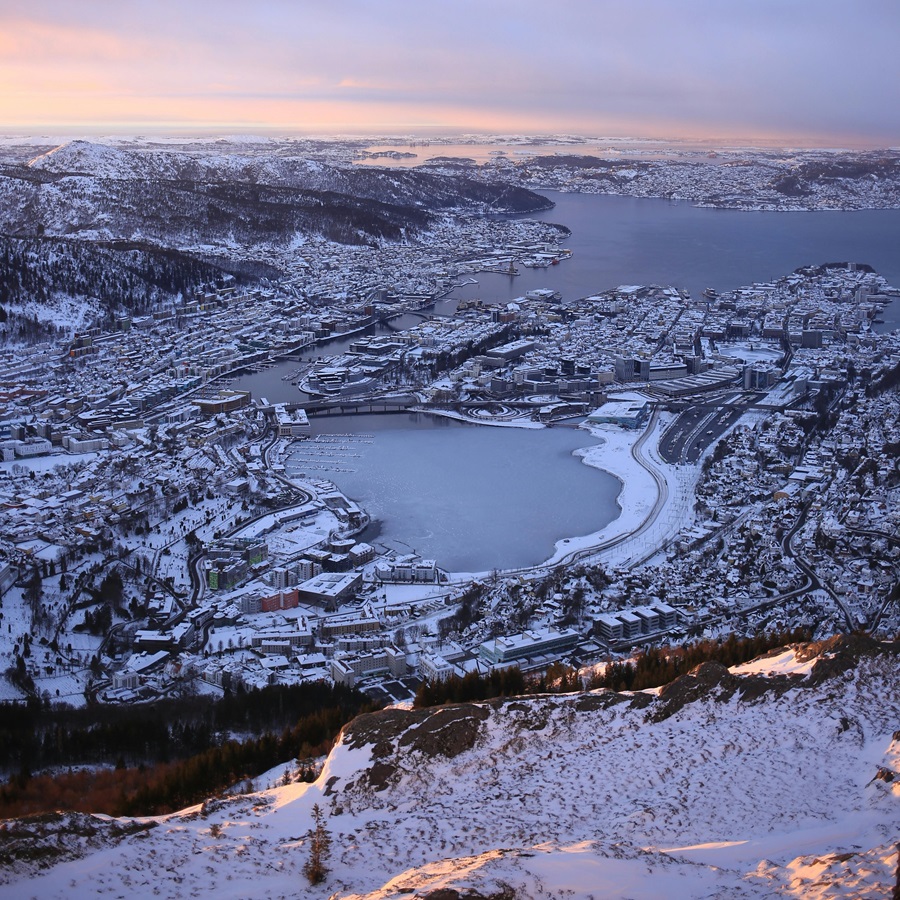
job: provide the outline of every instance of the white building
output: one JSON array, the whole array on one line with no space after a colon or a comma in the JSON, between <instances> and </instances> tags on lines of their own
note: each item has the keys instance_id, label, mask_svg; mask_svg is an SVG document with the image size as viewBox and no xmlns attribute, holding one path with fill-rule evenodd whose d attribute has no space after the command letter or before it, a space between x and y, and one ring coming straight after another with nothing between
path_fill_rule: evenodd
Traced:
<instances>
[{"instance_id":1,"label":"white building","mask_svg":"<svg viewBox=\"0 0 900 900\"><path fill-rule=\"evenodd\" d=\"M407 674L406 656L404 652L393 647L386 647L382 649L359 653L342 655L336 655L331 661L331 677L337 683L352 687L357 679L378 673L388 673L396 677Z\"/></svg>"},{"instance_id":2,"label":"white building","mask_svg":"<svg viewBox=\"0 0 900 900\"><path fill-rule=\"evenodd\" d=\"M630 393L610 399L586 418L589 423L600 424L614 424L630 428L638 428L646 421L650 413L649 399L638 393Z\"/></svg>"},{"instance_id":3,"label":"white building","mask_svg":"<svg viewBox=\"0 0 900 900\"><path fill-rule=\"evenodd\" d=\"M21 458L27 458L50 453L52 448L51 441L43 438L35 438L37 437L14 442L14 449L15 455Z\"/></svg>"},{"instance_id":4,"label":"white building","mask_svg":"<svg viewBox=\"0 0 900 900\"><path fill-rule=\"evenodd\" d=\"M493 664L503 663L551 654L561 654L573 649L579 640L579 633L569 629L559 630L544 629L537 631L527 631L519 634L499 637L481 644L479 654L483 659Z\"/></svg>"},{"instance_id":5,"label":"white building","mask_svg":"<svg viewBox=\"0 0 900 900\"><path fill-rule=\"evenodd\" d=\"M301 408L288 411L285 404L275 404L273 408L277 425L279 437L294 438L304 438L310 436L310 426L306 412Z\"/></svg>"}]
</instances>

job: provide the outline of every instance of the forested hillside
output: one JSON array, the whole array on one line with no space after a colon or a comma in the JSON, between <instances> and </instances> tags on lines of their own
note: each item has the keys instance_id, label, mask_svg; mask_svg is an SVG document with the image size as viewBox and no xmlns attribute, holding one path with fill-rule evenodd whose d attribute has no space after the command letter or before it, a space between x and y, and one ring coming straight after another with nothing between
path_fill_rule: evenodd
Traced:
<instances>
[{"instance_id":1,"label":"forested hillside","mask_svg":"<svg viewBox=\"0 0 900 900\"><path fill-rule=\"evenodd\" d=\"M0 234L0 331L9 340L32 340L66 334L90 320L110 324L115 315L148 313L160 303L187 296L197 285L223 283L223 278L231 275L228 270L179 251L132 243L97 243L50 237L15 238Z\"/></svg>"}]
</instances>

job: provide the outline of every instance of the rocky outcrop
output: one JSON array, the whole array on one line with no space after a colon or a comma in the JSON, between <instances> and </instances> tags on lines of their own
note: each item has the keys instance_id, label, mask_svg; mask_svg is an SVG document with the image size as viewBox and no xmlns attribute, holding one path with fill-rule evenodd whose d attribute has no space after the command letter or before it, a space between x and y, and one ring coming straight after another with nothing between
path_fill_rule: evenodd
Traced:
<instances>
[{"instance_id":1,"label":"rocky outcrop","mask_svg":"<svg viewBox=\"0 0 900 900\"><path fill-rule=\"evenodd\" d=\"M798 648L797 655L799 659L816 659L808 679L808 684L819 684L839 676L857 667L860 659L868 657L878 657L886 654L896 656L900 653L900 643L880 641L865 634L836 635L824 641L807 644Z\"/></svg>"},{"instance_id":2,"label":"rocky outcrop","mask_svg":"<svg viewBox=\"0 0 900 900\"><path fill-rule=\"evenodd\" d=\"M31 816L20 819L0 822L0 869L10 873L20 870L26 871L45 868L65 860L78 858L89 852L118 843L126 838L143 835L157 827L157 823L152 821L115 820L76 812L63 813L59 812Z\"/></svg>"},{"instance_id":3,"label":"rocky outcrop","mask_svg":"<svg viewBox=\"0 0 900 900\"><path fill-rule=\"evenodd\" d=\"M145 822L85 816L50 816L0 826L0 896L194 896L217 892L235 896L292 896L302 889L302 872L317 805L332 838L328 880L320 895L350 900L529 900L536 897L622 896L624 884L633 896L671 897L675 884L685 896L767 898L775 896L881 896L896 881L896 835L900 826L900 674L894 646L855 638L776 653L771 661L732 671L708 662L660 690L524 696L417 710L389 710L359 717L345 728L317 783L283 785Z\"/></svg>"},{"instance_id":4,"label":"rocky outcrop","mask_svg":"<svg viewBox=\"0 0 900 900\"><path fill-rule=\"evenodd\" d=\"M827 641L794 648L798 661L816 660L808 674L734 674L718 662L705 662L657 691L615 692L606 690L562 696L547 695L507 698L424 709L393 709L361 716L344 728L341 743L349 749L369 748L370 764L353 784L354 790L383 792L400 781L406 773L438 760L453 760L476 748L493 721L509 734L510 742L529 742L533 735L557 731L572 718L604 713L618 707L629 710L644 710L645 721L658 724L698 702L727 703L735 697L743 703L754 704L783 696L786 692L814 688L829 679L842 677L864 657L897 654L897 645L861 636L840 636ZM854 739L860 739L855 723L838 715L837 736L853 732ZM335 777L326 790L333 795L350 788Z\"/></svg>"}]
</instances>

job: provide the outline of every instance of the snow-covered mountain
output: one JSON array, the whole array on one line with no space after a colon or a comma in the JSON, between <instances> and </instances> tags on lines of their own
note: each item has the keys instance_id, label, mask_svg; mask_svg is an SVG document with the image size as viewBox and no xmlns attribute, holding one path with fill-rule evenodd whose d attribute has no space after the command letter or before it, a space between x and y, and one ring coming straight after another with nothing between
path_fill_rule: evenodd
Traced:
<instances>
[{"instance_id":1,"label":"snow-covered mountain","mask_svg":"<svg viewBox=\"0 0 900 900\"><path fill-rule=\"evenodd\" d=\"M125 149L76 139L35 157L26 165L0 164L0 329L14 340L34 339L52 332L61 318L80 325L94 320L103 307L143 312L154 299L177 294L187 286L186 272L195 276L193 285L212 282L220 271L253 277L282 275L275 260L308 243L380 247L419 240L442 213L520 212L552 206L546 198L520 188L431 173L332 166L299 156L286 156L225 142L221 150Z\"/></svg>"},{"instance_id":2,"label":"snow-covered mountain","mask_svg":"<svg viewBox=\"0 0 900 900\"><path fill-rule=\"evenodd\" d=\"M302 190L331 192L400 206L423 207L427 209L468 208L473 212L485 204L495 212L519 212L550 207L549 201L527 190L489 184L464 178L407 169L388 170L363 167L337 167L299 156L278 156L270 154L232 152L195 154L161 149L121 149L77 139L30 160L29 170L58 176L79 175L102 179L212 183L241 183Z\"/></svg>"},{"instance_id":3,"label":"snow-covered mountain","mask_svg":"<svg viewBox=\"0 0 900 900\"><path fill-rule=\"evenodd\" d=\"M148 314L160 303L180 301L199 285L212 285L227 275L245 275L247 280L278 273L277 269L259 261L253 266L230 265L227 259L217 266L189 254L141 243L120 242L113 244L63 238L13 238L0 234L0 324L0 335L15 341L32 341L44 336L67 336L98 321L111 328L114 314Z\"/></svg>"},{"instance_id":4,"label":"snow-covered mountain","mask_svg":"<svg viewBox=\"0 0 900 900\"><path fill-rule=\"evenodd\" d=\"M315 784L279 786L152 819L120 820L80 815L49 816L5 824L0 839L0 897L68 897L102 894L134 898L214 896L220 898L305 896L381 900L400 896L433 900L539 898L764 898L889 897L896 878L900 809L900 673L897 647L860 638L835 638L825 644L794 648L731 671L710 662L659 691L624 694L605 692L521 698L420 710L390 710L361 717L346 727ZM314 888L304 878L314 803L323 810L332 845L326 880Z\"/></svg>"},{"instance_id":5,"label":"snow-covered mountain","mask_svg":"<svg viewBox=\"0 0 900 900\"><path fill-rule=\"evenodd\" d=\"M451 210L467 212L520 212L550 207L548 200L525 189L424 172L335 167L304 158L232 153L198 155L168 150L125 150L85 141L73 141L35 158L26 166L4 166L0 172L0 232L28 237L39 233L105 240L132 240L138 235L159 245L176 248L221 242L251 248L266 243L290 242L296 233L316 233L342 243L363 243L374 240L395 240L427 227L430 211Z\"/></svg>"}]
</instances>

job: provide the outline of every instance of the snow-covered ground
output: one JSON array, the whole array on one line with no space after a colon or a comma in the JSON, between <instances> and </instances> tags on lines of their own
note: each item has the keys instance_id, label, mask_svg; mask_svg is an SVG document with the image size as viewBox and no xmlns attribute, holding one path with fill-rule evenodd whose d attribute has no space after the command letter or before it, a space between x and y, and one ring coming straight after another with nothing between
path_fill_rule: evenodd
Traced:
<instances>
[{"instance_id":1,"label":"snow-covered ground","mask_svg":"<svg viewBox=\"0 0 900 900\"><path fill-rule=\"evenodd\" d=\"M256 538L265 536L271 552L276 554L295 555L303 550L320 545L332 532L337 530L341 523L333 513L327 510L320 510L310 520L291 524L291 509L284 513L274 513L261 517L235 533L236 538Z\"/></svg>"},{"instance_id":2,"label":"snow-covered ground","mask_svg":"<svg viewBox=\"0 0 900 900\"><path fill-rule=\"evenodd\" d=\"M49 455L4 461L0 461L0 470L16 473L20 471L40 473L52 471L58 467L70 466L80 462L86 463L101 458L97 452L80 453L57 452Z\"/></svg>"},{"instance_id":3,"label":"snow-covered ground","mask_svg":"<svg viewBox=\"0 0 900 900\"><path fill-rule=\"evenodd\" d=\"M764 674L769 675L807 675L812 669L815 660L810 658L799 658L793 649L786 649L778 654L758 659L729 669L733 674L744 675Z\"/></svg>"},{"instance_id":4,"label":"snow-covered ground","mask_svg":"<svg viewBox=\"0 0 900 900\"><path fill-rule=\"evenodd\" d=\"M603 443L578 452L584 463L610 473L621 482L622 488L617 500L621 514L602 530L589 535L570 538L557 542L555 555L547 562L553 564L571 557L573 553L589 554L592 559L614 567L646 558L686 527L693 519L693 489L699 475L699 466L664 464L655 449L660 435L669 421L661 415L651 426L642 450L635 453L635 447L646 432L612 425L587 425L591 435L602 439Z\"/></svg>"},{"instance_id":5,"label":"snow-covered ground","mask_svg":"<svg viewBox=\"0 0 900 900\"><path fill-rule=\"evenodd\" d=\"M694 682L694 695L676 690L630 695L599 693L525 699L412 712L390 711L357 720L344 734L314 785L288 785L199 806L175 815L145 821L150 827L128 837L110 834L102 821L80 822L41 825L29 841L56 841L53 828L65 829L64 852L74 857L49 868L40 855L23 854L0 875L0 897L66 898L84 895L241 898L299 896L345 898L419 897L439 888L476 888L487 896L508 884L516 897L745 898L888 897L894 882L900 826L900 781L882 774L900 769L900 741L895 736L900 709L900 671L894 654L864 656L854 669L833 664L830 676L786 678L804 660L791 652L748 667L755 675L736 678L721 668ZM333 842L327 879L314 889L303 878L313 804L320 804ZM275 783L284 770L278 768L259 781Z\"/></svg>"}]
</instances>

